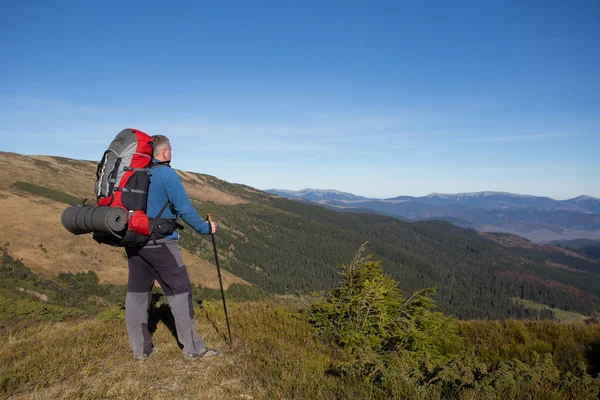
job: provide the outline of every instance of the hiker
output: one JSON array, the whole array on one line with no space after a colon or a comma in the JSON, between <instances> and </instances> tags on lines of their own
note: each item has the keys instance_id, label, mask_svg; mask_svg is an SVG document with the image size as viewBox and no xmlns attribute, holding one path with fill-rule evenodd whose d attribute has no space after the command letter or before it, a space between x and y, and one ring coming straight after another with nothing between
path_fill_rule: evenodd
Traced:
<instances>
[{"instance_id":1,"label":"hiker","mask_svg":"<svg viewBox=\"0 0 600 400\"><path fill-rule=\"evenodd\" d=\"M183 354L185 359L206 359L220 355L220 350L207 347L197 332L195 323L190 280L179 250L177 230L170 235L161 239L149 241L146 245L139 247L126 247L129 272L126 300L126 325L135 360L141 360L156 352L148 327L148 320L154 282L157 280L165 293L174 318L178 340L183 346ZM153 146L153 167L147 201L147 216L153 218L162 213L162 218L176 218L180 215L183 220L200 234L214 234L216 230L216 223L203 221L192 205L176 171L170 168L171 154L171 146L167 137L155 134L152 138Z\"/></svg>"}]
</instances>

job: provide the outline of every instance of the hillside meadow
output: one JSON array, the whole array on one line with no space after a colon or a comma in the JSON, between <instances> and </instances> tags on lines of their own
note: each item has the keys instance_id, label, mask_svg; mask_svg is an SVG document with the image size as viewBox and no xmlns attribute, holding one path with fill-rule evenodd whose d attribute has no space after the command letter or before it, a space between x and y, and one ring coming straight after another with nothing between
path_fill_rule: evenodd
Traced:
<instances>
[{"instance_id":1,"label":"hillside meadow","mask_svg":"<svg viewBox=\"0 0 600 400\"><path fill-rule=\"evenodd\" d=\"M160 353L142 362L132 361L122 310L109 309L95 317L54 317L50 311L30 311L27 316L12 318L3 315L0 325L0 394L3 398L26 399L47 399L51 398L90 399L112 398L135 399L147 398L214 399L236 398L243 399L337 399L360 398L387 399L392 398L425 399L455 398L460 399L596 399L600 389L597 360L600 344L600 327L574 323L503 321L472 321L459 323L462 342L460 354L442 365L426 357L416 358L399 352L396 372L383 383L338 374L331 366L343 359L343 354L333 344L321 341L299 315L298 306L276 302L230 302L230 311L234 343L231 349L227 345L224 315L217 300L196 308L197 327L208 344L219 347L225 353L221 358L199 362L184 360L171 332L165 324L159 322L152 338ZM46 314L41 319L35 312Z\"/></svg>"},{"instance_id":2,"label":"hillside meadow","mask_svg":"<svg viewBox=\"0 0 600 400\"><path fill-rule=\"evenodd\" d=\"M197 328L209 346L219 347L225 353L220 358L203 361L184 361L174 335L170 312L160 291L156 291L151 311L150 327L158 354L143 361L133 361L125 328L122 287L98 283L94 274L64 274L51 280L38 277L18 261L4 255L0 293L0 397L16 399L143 399L347 399L351 398L378 399L596 399L600 391L600 326L595 321L564 323L551 321L483 320L459 321L449 317L456 330L442 352L420 351L408 345L386 354L385 365L366 374L361 370L344 368L355 360L353 353L326 335L320 334L308 320L307 311L323 297L273 296L265 292L240 290L248 285L233 285L226 291L234 345L228 346L226 323L218 291L195 287ZM379 365L363 357L360 365ZM71 297L61 296L65 290Z\"/></svg>"}]
</instances>

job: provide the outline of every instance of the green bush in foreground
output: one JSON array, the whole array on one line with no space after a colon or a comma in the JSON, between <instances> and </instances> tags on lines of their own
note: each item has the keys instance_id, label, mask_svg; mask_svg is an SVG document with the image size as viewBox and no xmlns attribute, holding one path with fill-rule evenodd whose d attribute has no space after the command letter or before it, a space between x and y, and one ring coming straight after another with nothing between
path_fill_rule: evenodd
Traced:
<instances>
[{"instance_id":1,"label":"green bush in foreground","mask_svg":"<svg viewBox=\"0 0 600 400\"><path fill-rule=\"evenodd\" d=\"M110 307L101 312L97 315L97 319L104 322L119 320L125 320L125 312L124 308L120 307Z\"/></svg>"},{"instance_id":2,"label":"green bush in foreground","mask_svg":"<svg viewBox=\"0 0 600 400\"><path fill-rule=\"evenodd\" d=\"M434 303L431 297L436 291L430 288L417 291L408 299L404 298L395 281L383 273L382 262L370 261L370 256L362 257L363 245L354 260L348 265L339 266L343 279L341 284L311 306L306 315L309 323L321 334L333 341L345 351L347 359L337 367L344 372L354 372L376 380L385 375L398 351L404 351L413 356L428 356L435 360L445 360L461 348L456 321L440 313L432 312Z\"/></svg>"}]
</instances>

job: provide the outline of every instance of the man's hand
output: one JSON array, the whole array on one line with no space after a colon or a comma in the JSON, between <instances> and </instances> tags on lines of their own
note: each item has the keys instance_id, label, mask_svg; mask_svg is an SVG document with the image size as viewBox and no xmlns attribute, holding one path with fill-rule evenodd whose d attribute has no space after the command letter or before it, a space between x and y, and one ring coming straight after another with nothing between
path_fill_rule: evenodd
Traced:
<instances>
[{"instance_id":1,"label":"man's hand","mask_svg":"<svg viewBox=\"0 0 600 400\"><path fill-rule=\"evenodd\" d=\"M212 219L212 214L208 213L207 216L206 220L209 224L209 234L213 235L214 234L216 233L217 229L217 225Z\"/></svg>"},{"instance_id":2,"label":"man's hand","mask_svg":"<svg viewBox=\"0 0 600 400\"><path fill-rule=\"evenodd\" d=\"M210 221L209 225L210 227L210 234L215 234L217 230L217 225L214 221Z\"/></svg>"}]
</instances>

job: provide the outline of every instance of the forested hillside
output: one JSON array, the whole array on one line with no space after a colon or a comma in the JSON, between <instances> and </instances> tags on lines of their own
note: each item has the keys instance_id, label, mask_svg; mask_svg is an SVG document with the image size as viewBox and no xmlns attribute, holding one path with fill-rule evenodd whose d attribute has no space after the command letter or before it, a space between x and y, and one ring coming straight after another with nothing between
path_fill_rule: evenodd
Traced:
<instances>
[{"instance_id":1,"label":"forested hillside","mask_svg":"<svg viewBox=\"0 0 600 400\"><path fill-rule=\"evenodd\" d=\"M223 264L236 275L276 292L304 292L332 287L338 278L334 266L345 261L364 241L368 241L371 251L384 262L386 269L405 291L431 286L438 287L438 307L444 312L464 318L479 318L530 317L536 313L514 304L510 297L520 297L560 308L587 313L591 311L600 294L600 277L592 272L598 272L598 263L561 254L544 254L534 250L525 251L521 248L506 248L484 238L475 231L462 229L441 221L410 223L385 216L334 212L323 208L279 198L262 197L245 204L229 206L198 202L196 207L213 211L228 228L219 234L219 243L226 251ZM191 250L200 249L201 238L186 231L182 240L183 246ZM577 266L590 272L576 271ZM204 251L209 255L208 247L204 245Z\"/></svg>"},{"instance_id":2,"label":"forested hillside","mask_svg":"<svg viewBox=\"0 0 600 400\"><path fill-rule=\"evenodd\" d=\"M438 287L437 304L440 311L462 318L538 318L539 312L513 300L519 298L561 309L589 315L600 300L600 264L597 260L566 252L555 252L532 244L512 246L496 238L484 237L473 230L463 229L442 221L405 222L391 217L369 214L340 213L320 207L277 197L246 186L228 183L211 176L180 171L180 176L200 214L212 213L220 226L217 242L224 269L244 280L276 293L308 293L332 288L339 281L336 266L347 261L361 244L368 241L368 248L375 258L382 260L386 272L399 282L401 290L407 292L426 287ZM81 183L93 185L94 164L57 158L33 158L14 155L32 170L26 174L5 176L6 192L28 200L31 208L57 214L45 224L60 226L58 210L90 192ZM186 229L182 232L181 244L189 254L206 264L212 262L213 256L209 240ZM71 179L74 169L85 170L86 181L79 180L73 184L65 184L59 179ZM43 227L29 230L33 247L45 242L35 236L43 234ZM67 171L61 176L46 171L49 159L57 171L63 168ZM109 248L95 244L99 259ZM60 266L69 271L68 260L64 258ZM86 238L73 237L72 247ZM2 240L11 242L10 231ZM7 251L12 255L16 248L10 245Z\"/></svg>"}]
</instances>

